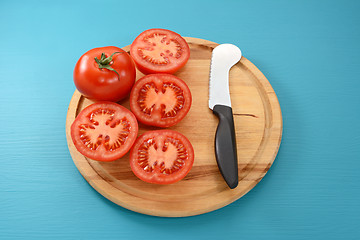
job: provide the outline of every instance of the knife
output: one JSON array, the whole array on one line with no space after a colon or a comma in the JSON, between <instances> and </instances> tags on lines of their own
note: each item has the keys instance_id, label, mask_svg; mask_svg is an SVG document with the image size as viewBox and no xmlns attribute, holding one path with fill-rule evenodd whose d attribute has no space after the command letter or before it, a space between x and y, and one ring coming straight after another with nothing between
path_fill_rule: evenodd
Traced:
<instances>
[{"instance_id":1,"label":"knife","mask_svg":"<svg viewBox=\"0 0 360 240\"><path fill-rule=\"evenodd\" d=\"M209 107L219 119L219 122L216 130L215 139L215 150L216 160L220 171L229 188L236 188L238 184L238 168L237 157L236 140L229 88L229 71L233 65L237 63L242 57L241 51L237 46L230 44L221 44L214 48L211 59L209 85Z\"/></svg>"}]
</instances>

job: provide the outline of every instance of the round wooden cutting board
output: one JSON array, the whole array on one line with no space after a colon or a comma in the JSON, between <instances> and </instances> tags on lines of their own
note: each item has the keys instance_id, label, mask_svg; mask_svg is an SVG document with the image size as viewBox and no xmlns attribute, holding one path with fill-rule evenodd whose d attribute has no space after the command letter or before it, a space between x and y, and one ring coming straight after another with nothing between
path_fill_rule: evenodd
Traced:
<instances>
[{"instance_id":1,"label":"round wooden cutting board","mask_svg":"<svg viewBox=\"0 0 360 240\"><path fill-rule=\"evenodd\" d=\"M192 93L193 101L192 106L187 116L177 125L170 128L178 131L185 135L192 143L195 153L195 161L192 169L184 179L174 184L168 185L157 185L144 182L140 180L132 173L129 163L129 153L120 159L113 162L100 162L89 159L80 154L74 146L70 136L70 127L75 118L80 111L93 102L83 97L79 92L75 91L69 106L66 122L66 133L69 149L73 160L80 172L90 185L106 198L123 207L144 214L168 217L181 217L201 214L218 209L231 203L241 197L254 187L264 176L272 165L279 148L282 132L282 116L278 100L274 91L265 76L248 60L244 56L230 71L230 92L236 132L238 163L239 183L237 188L233 189L228 188L217 167L214 150L214 138L218 120L208 106L208 98L210 61L213 48L219 44L201 39L185 37L191 49L191 56L187 64L176 75L187 83ZM139 124L139 135L154 128ZM118 102L129 109L129 99ZM137 71L137 80L144 75ZM130 46L126 46L124 50L129 52Z\"/></svg>"}]
</instances>

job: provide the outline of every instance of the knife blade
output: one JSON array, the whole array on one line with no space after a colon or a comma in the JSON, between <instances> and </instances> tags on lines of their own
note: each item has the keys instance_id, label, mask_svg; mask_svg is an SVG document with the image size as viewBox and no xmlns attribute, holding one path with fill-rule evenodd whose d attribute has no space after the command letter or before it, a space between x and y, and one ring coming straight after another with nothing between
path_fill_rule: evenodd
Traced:
<instances>
[{"instance_id":1,"label":"knife blade","mask_svg":"<svg viewBox=\"0 0 360 240\"><path fill-rule=\"evenodd\" d=\"M237 155L236 140L233 116L232 111L229 84L229 72L232 66L240 60L242 55L241 50L236 46L232 44L221 44L214 48L211 59L209 85L209 107L219 119L219 122L216 130L215 139L215 150L216 160L220 171L229 188L236 188L238 184L238 170Z\"/></svg>"}]
</instances>

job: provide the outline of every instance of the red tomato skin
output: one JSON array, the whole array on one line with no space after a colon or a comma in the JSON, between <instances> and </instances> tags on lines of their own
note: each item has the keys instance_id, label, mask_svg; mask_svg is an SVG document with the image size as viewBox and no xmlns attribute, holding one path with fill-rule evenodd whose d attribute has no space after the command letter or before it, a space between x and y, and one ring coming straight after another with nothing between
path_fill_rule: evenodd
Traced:
<instances>
[{"instance_id":1,"label":"red tomato skin","mask_svg":"<svg viewBox=\"0 0 360 240\"><path fill-rule=\"evenodd\" d=\"M96 48L90 50L81 56L75 66L73 75L74 83L79 92L89 99L100 101L111 101L116 102L121 100L128 96L135 81L136 77L136 73L135 64L129 54L120 48L112 46ZM99 60L104 52L108 58L113 52L121 52L114 55L111 67L117 71L120 77L113 71L106 69L99 69L98 65L95 60L96 56Z\"/></svg>"},{"instance_id":2,"label":"red tomato skin","mask_svg":"<svg viewBox=\"0 0 360 240\"><path fill-rule=\"evenodd\" d=\"M138 124L135 115L131 111L124 107L114 102L101 101L90 105L83 109L77 116L71 126L71 137L75 147L82 155L93 160L105 162L109 162L117 160L124 156L131 148L136 140L138 133ZM115 108L119 111L123 111L124 114L131 123L131 131L128 137L127 143L125 148L120 151L104 152L104 148L100 148L99 151L91 151L82 144L80 140L80 136L81 134L77 128L79 124L84 123L83 119L89 116L90 113L96 109L105 106Z\"/></svg>"},{"instance_id":3,"label":"red tomato skin","mask_svg":"<svg viewBox=\"0 0 360 240\"><path fill-rule=\"evenodd\" d=\"M139 136L133 145L132 149L130 151L130 166L134 174L140 179L145 182L155 184L164 185L173 184L183 179L190 171L193 165L194 161L195 155L193 147L188 139L182 134L176 131L168 129L164 129L160 130L156 130L148 131ZM160 135L174 137L180 139L188 154L188 158L182 170L170 175L166 175L159 173L158 168L153 175L145 172L137 163L137 152L139 148L142 144L144 140L151 136L162 136Z\"/></svg>"},{"instance_id":4,"label":"red tomato skin","mask_svg":"<svg viewBox=\"0 0 360 240\"><path fill-rule=\"evenodd\" d=\"M146 30L136 37L136 38L131 45L130 52L132 57L135 62L137 69L146 75L146 74L163 73L173 74L185 66L190 57L190 49L185 39L183 38L177 33L167 29L153 28L155 29L150 29ZM139 42L143 41L144 37L154 33L158 33L167 34L171 36L180 42L182 48L182 52L183 56L181 57L181 61L177 61L176 64L164 65L157 65L146 63L136 52L136 47Z\"/></svg>"},{"instance_id":5,"label":"red tomato skin","mask_svg":"<svg viewBox=\"0 0 360 240\"><path fill-rule=\"evenodd\" d=\"M192 97L191 92L185 81L171 74L166 74L158 73L156 74L152 74L146 75L138 80L137 80L132 89L130 95L130 106L131 110L134 114L139 122L146 125L164 128L170 127L178 124L181 120L185 118L189 111L191 107L192 103ZM185 100L186 102L183 109L178 114L176 118L166 119L162 121L156 120L145 114L140 110L138 105L137 100L141 87L149 80L151 81L152 78L158 78L160 81L169 82L173 81L181 87L184 93Z\"/></svg>"}]
</instances>

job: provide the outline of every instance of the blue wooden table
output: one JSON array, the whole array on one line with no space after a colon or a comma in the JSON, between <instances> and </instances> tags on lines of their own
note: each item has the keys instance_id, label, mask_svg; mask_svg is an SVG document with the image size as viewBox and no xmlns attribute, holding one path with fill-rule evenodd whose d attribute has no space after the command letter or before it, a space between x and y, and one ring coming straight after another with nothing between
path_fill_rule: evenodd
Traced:
<instances>
[{"instance_id":1,"label":"blue wooden table","mask_svg":"<svg viewBox=\"0 0 360 240\"><path fill-rule=\"evenodd\" d=\"M359 184L360 154L360 1L193 1L15 1L1 0L0 5L0 117L2 142L0 148L0 239L220 239L225 236L229 239L360 239L360 188ZM112 203L93 190L82 177L73 163L68 150L65 135L65 121L68 105L75 88L71 77L75 63L82 54L91 48L112 45L122 47L128 45L142 31L153 27L167 28L186 36L201 38L220 43L233 43L241 48L245 57L254 63L266 76L276 92L282 109L284 129L282 143L275 162L263 180L244 197L226 207L207 214L185 218L159 218L132 212Z\"/></svg>"}]
</instances>

